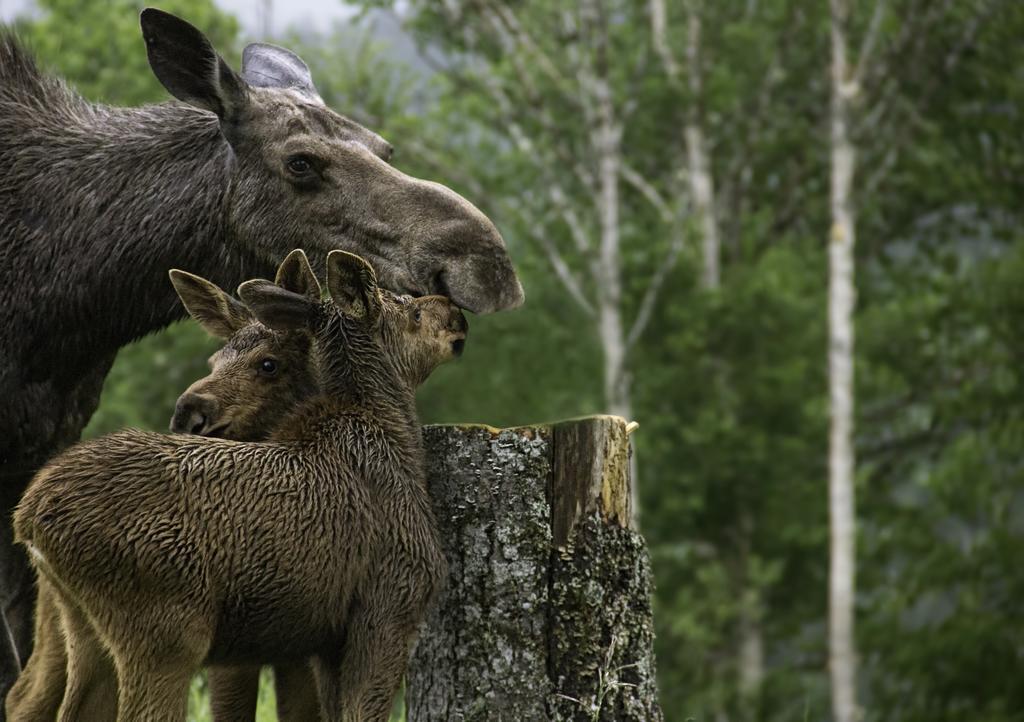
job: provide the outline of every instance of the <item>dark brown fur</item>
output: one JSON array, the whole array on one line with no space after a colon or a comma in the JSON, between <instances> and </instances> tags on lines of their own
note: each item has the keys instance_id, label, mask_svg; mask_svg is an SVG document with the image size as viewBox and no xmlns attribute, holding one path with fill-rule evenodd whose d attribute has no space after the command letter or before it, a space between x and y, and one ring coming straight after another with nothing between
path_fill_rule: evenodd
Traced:
<instances>
[{"instance_id":1,"label":"dark brown fur","mask_svg":"<svg viewBox=\"0 0 1024 722\"><path fill-rule=\"evenodd\" d=\"M32 583L24 555L12 545L9 515L29 479L47 458L76 440L94 410L109 366L120 347L183 316L183 309L163 278L167 268L187 268L229 289L245 278L270 272L279 257L298 246L322 256L336 247L362 254L374 265L385 288L415 294L440 293L472 311L485 312L516 306L523 297L499 232L482 213L447 187L407 176L388 164L391 147L376 134L325 107L310 83L292 82L305 71L300 61L280 49L252 45L257 57L238 75L224 64L200 32L178 19L151 9L143 14L143 31L154 72L181 101L130 110L87 103L58 80L42 74L10 32L0 28L0 400L0 605L24 659L30 646ZM0 623L0 696L17 660Z\"/></svg>"}]
</instances>

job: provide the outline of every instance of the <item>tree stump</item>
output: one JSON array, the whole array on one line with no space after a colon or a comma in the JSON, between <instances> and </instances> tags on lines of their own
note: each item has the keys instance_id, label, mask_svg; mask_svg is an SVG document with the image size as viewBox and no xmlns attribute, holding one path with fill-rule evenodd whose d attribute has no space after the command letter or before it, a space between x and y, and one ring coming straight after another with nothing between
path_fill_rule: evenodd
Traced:
<instances>
[{"instance_id":1,"label":"tree stump","mask_svg":"<svg viewBox=\"0 0 1024 722\"><path fill-rule=\"evenodd\" d=\"M428 482L450 568L448 584L421 633L409 666L406 695L408 722L446 722L544 720L606 720L648 722L662 719L655 684L650 566L643 539L630 526L629 445L625 420L615 416L596 416L554 424L501 430L484 426L431 426L424 429L428 460Z\"/></svg>"}]
</instances>

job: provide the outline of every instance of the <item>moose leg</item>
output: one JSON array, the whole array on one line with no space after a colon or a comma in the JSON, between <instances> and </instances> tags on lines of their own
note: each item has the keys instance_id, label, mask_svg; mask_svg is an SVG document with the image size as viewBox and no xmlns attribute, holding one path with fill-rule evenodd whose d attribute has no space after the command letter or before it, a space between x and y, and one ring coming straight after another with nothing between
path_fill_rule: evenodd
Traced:
<instances>
[{"instance_id":1,"label":"moose leg","mask_svg":"<svg viewBox=\"0 0 1024 722\"><path fill-rule=\"evenodd\" d=\"M118 703L116 671L111 658L92 625L79 608L65 598L60 598L61 617L66 640L67 666L67 679L63 702L60 707L59 722L72 722L76 720L87 720L98 722L114 722L117 716Z\"/></svg>"},{"instance_id":2,"label":"moose leg","mask_svg":"<svg viewBox=\"0 0 1024 722\"><path fill-rule=\"evenodd\" d=\"M31 655L35 594L34 575L24 549L13 543L12 515L21 493L31 476L18 468L11 472L9 467L0 468L0 702L4 699L20 673L22 664ZM0 704L0 722L4 722L4 708Z\"/></svg>"},{"instance_id":3,"label":"moose leg","mask_svg":"<svg viewBox=\"0 0 1024 722\"><path fill-rule=\"evenodd\" d=\"M312 669L308 661L274 665L274 673L278 716L279 722L314 722L322 719L317 693L316 682Z\"/></svg>"},{"instance_id":4,"label":"moose leg","mask_svg":"<svg viewBox=\"0 0 1024 722\"><path fill-rule=\"evenodd\" d=\"M343 712L339 719L345 722L385 722L389 719L394 700L405 672L412 643L415 639L416 625L371 614L366 608L359 608L347 623L347 637L339 670L338 701ZM334 722L335 718L328 714L328 720Z\"/></svg>"},{"instance_id":5,"label":"moose leg","mask_svg":"<svg viewBox=\"0 0 1024 722\"><path fill-rule=\"evenodd\" d=\"M97 619L104 640L109 646L116 666L118 686L118 722L186 722L191 677L199 671L208 652L213 633L208 619L187 599L166 599L148 596L131 604L121 600L111 608L102 597L96 600L97 611L105 615Z\"/></svg>"},{"instance_id":6,"label":"moose leg","mask_svg":"<svg viewBox=\"0 0 1024 722\"><path fill-rule=\"evenodd\" d=\"M0 608L0 702L4 702L0 707L0 722L5 722L10 713L8 709L9 705L4 701L9 698L9 691L13 686L20 673L20 666L17 653L11 633L1 607Z\"/></svg>"},{"instance_id":7,"label":"moose leg","mask_svg":"<svg viewBox=\"0 0 1024 722\"><path fill-rule=\"evenodd\" d=\"M194 664L183 664L184 660L178 659L175 663L169 660L136 659L115 655L120 686L117 722L135 722L143 719L149 722L183 722L187 719L189 686L192 675L198 668L201 660L196 660Z\"/></svg>"},{"instance_id":8,"label":"moose leg","mask_svg":"<svg viewBox=\"0 0 1024 722\"><path fill-rule=\"evenodd\" d=\"M36 606L35 643L32 654L7 697L6 708L8 718L13 721L36 722L52 722L58 715L67 680L67 658L61 613L54 591L44 576L38 578L38 593Z\"/></svg>"},{"instance_id":9,"label":"moose leg","mask_svg":"<svg viewBox=\"0 0 1024 722\"><path fill-rule=\"evenodd\" d=\"M212 666L208 668L211 712L215 722L254 722L258 698L260 665L239 665L237 666Z\"/></svg>"}]
</instances>

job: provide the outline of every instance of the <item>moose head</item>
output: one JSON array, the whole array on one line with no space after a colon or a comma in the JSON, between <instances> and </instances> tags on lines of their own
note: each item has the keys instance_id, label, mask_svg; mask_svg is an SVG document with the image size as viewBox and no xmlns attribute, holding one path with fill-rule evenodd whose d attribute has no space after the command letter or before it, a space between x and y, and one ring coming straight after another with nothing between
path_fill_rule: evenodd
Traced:
<instances>
[{"instance_id":1,"label":"moose head","mask_svg":"<svg viewBox=\"0 0 1024 722\"><path fill-rule=\"evenodd\" d=\"M321 258L335 248L355 253L371 262L382 285L392 291L417 296L440 293L467 310L482 313L517 307L524 297L500 233L486 216L464 198L443 185L408 176L389 164L393 146L373 132L327 107L315 88L307 65L290 50L259 42L244 49L241 72L236 74L197 28L170 14L153 8L142 11L141 24L151 67L162 84L175 98L217 116L221 133L231 150L227 221L232 237L249 244L253 252L268 262L276 260L282 247L303 247Z\"/></svg>"}]
</instances>

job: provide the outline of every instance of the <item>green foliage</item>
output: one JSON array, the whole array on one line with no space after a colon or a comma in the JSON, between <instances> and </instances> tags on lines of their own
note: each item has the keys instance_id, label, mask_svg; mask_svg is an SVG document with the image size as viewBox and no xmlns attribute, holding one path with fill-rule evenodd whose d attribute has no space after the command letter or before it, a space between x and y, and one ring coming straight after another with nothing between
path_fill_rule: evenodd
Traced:
<instances>
[{"instance_id":1,"label":"green foliage","mask_svg":"<svg viewBox=\"0 0 1024 722\"><path fill-rule=\"evenodd\" d=\"M824 611L824 594L792 595L793 587L824 588L826 536L823 478L826 422L824 365L820 361L824 340L823 289L824 259L819 246L811 243L773 247L755 263L729 274L719 294L685 290L687 303L665 305L655 322L664 335L649 341L637 363L645 370L636 405L647 412L637 440L644 478L656 480L643 485L643 529L650 540L657 583L658 661L664 683L667 669L686 684L661 684L664 706L704 720L723 708L738 716L744 704L736 695L734 651L743 614L759 615L769 637L789 638L801 632L795 620L820 618ZM791 705L796 674L794 666L768 676L766 693L770 698L778 686L781 703Z\"/></svg>"},{"instance_id":2,"label":"green foliage","mask_svg":"<svg viewBox=\"0 0 1024 722\"><path fill-rule=\"evenodd\" d=\"M146 4L129 0L108 0L104 2L83 2L79 0L37 0L39 18L18 23L19 32L25 37L44 64L66 77L79 92L90 100L119 105L137 105L167 99L168 95L150 71L138 19ZM159 5L161 9L181 16L202 29L225 57L232 58L238 33L238 24L234 17L218 9L212 0L167 0Z\"/></svg>"},{"instance_id":3,"label":"green foliage","mask_svg":"<svg viewBox=\"0 0 1024 722\"><path fill-rule=\"evenodd\" d=\"M192 382L208 373L206 359L220 346L217 341L208 337L197 325L190 321L183 321L122 349L105 383L100 406L83 433L86 438L104 434L126 427L133 427L164 431L168 428L177 398Z\"/></svg>"}]
</instances>

